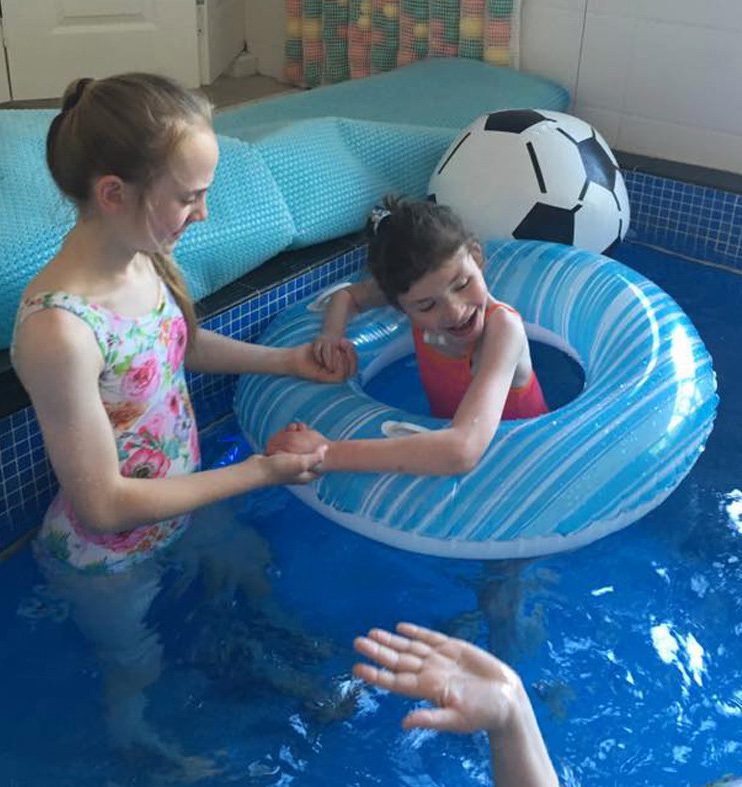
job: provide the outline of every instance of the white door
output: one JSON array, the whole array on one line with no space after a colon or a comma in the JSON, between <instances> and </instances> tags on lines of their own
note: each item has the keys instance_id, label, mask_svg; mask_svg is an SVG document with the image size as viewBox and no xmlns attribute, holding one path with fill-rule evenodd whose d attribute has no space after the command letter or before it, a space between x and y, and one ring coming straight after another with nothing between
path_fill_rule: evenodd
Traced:
<instances>
[{"instance_id":1,"label":"white door","mask_svg":"<svg viewBox=\"0 0 742 787\"><path fill-rule=\"evenodd\" d=\"M15 100L58 97L73 79L84 76L97 78L127 71L149 71L168 75L191 87L199 86L199 68L196 0L1 0L12 95Z\"/></svg>"}]
</instances>

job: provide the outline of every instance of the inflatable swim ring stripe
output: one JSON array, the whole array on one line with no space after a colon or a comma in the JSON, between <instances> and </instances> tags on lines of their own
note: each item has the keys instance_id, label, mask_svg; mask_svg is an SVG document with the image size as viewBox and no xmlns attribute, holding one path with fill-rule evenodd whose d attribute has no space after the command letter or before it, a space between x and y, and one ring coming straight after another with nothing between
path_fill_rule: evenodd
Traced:
<instances>
[{"instance_id":1,"label":"inflatable swim ring stripe","mask_svg":"<svg viewBox=\"0 0 742 787\"><path fill-rule=\"evenodd\" d=\"M485 276L491 293L521 311L530 338L556 346L578 360L585 372L585 389L564 407L535 419L503 422L477 468L462 477L416 477L407 475L330 473L309 486L291 488L300 498L340 524L384 543L422 553L463 558L506 558L536 556L578 547L626 526L657 506L680 483L700 454L713 425L717 402L715 377L710 356L690 320L670 296L634 270L601 255L555 244L525 241L497 241L486 246ZM294 420L303 421L334 439L383 437L395 422L436 430L447 422L394 409L367 396L362 386L381 368L413 350L409 327L402 314L388 307L358 317L348 328L359 354L359 375L345 384L329 386L288 378L244 376L239 383L234 404L238 419L254 450L261 451L272 433ZM265 344L285 347L315 338L322 318L304 302L287 309L271 324L262 339Z\"/></svg>"}]
</instances>

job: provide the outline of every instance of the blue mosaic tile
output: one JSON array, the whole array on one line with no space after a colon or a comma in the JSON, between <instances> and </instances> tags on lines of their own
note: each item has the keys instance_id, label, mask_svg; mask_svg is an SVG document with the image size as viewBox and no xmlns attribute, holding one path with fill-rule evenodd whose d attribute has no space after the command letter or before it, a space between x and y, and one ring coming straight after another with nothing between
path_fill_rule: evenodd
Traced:
<instances>
[{"instance_id":1,"label":"blue mosaic tile","mask_svg":"<svg viewBox=\"0 0 742 787\"><path fill-rule=\"evenodd\" d=\"M742 269L742 195L673 180L635 171L624 171L624 175L632 210L630 240L660 246L665 249L697 258Z\"/></svg>"},{"instance_id":2,"label":"blue mosaic tile","mask_svg":"<svg viewBox=\"0 0 742 787\"><path fill-rule=\"evenodd\" d=\"M28 407L3 419L0 423L0 437L2 444L0 455L0 547L12 541L32 526L39 524L43 512L53 496L56 485L52 471L44 452L39 428L32 410Z\"/></svg>"}]
</instances>

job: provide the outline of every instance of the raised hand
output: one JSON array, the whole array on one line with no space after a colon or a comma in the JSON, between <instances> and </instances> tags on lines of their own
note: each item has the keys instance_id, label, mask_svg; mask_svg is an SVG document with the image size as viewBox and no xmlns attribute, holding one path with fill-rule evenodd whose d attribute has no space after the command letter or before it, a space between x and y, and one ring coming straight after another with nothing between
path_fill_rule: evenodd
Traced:
<instances>
[{"instance_id":1,"label":"raised hand","mask_svg":"<svg viewBox=\"0 0 742 787\"><path fill-rule=\"evenodd\" d=\"M367 664L355 664L354 674L368 682L396 693L433 702L437 708L415 710L406 716L402 723L405 728L421 727L463 733L481 730L495 732L507 724L512 710L513 695L522 689L520 680L513 670L497 658L472 644L410 623L399 623L396 634L380 629L372 629L366 637L358 637L354 643L355 650L376 662L383 669Z\"/></svg>"},{"instance_id":2,"label":"raised hand","mask_svg":"<svg viewBox=\"0 0 742 787\"><path fill-rule=\"evenodd\" d=\"M519 677L514 670L491 654L467 642L409 623L399 623L394 633L381 629L372 629L367 636L355 638L354 648L380 666L361 663L353 666L354 675L376 686L407 696L432 701L437 707L418 709L406 715L402 723L405 729L416 727L463 733L485 730L489 736L494 780L498 787L558 787L558 779L541 734L532 706Z\"/></svg>"}]
</instances>

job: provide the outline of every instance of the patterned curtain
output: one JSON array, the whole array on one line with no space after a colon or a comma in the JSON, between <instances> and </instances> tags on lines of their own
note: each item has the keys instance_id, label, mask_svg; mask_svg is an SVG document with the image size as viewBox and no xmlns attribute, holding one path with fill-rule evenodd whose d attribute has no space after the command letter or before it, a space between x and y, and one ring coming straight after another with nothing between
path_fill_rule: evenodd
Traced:
<instances>
[{"instance_id":1,"label":"patterned curtain","mask_svg":"<svg viewBox=\"0 0 742 787\"><path fill-rule=\"evenodd\" d=\"M480 59L495 65L518 67L520 0L286 0L287 16L286 61L286 78L292 83L309 87L368 76L428 57L460 57Z\"/></svg>"}]
</instances>

